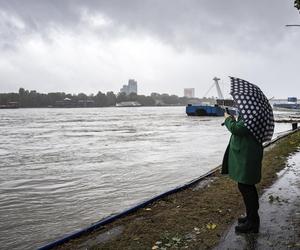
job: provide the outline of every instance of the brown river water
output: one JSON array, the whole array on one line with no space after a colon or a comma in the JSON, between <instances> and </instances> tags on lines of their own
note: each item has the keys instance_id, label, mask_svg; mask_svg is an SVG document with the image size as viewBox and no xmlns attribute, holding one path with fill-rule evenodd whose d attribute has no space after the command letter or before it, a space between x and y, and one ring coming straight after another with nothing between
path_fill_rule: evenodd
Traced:
<instances>
[{"instance_id":1,"label":"brown river water","mask_svg":"<svg viewBox=\"0 0 300 250\"><path fill-rule=\"evenodd\" d=\"M198 177L220 164L229 138L229 132L221 125L223 117L188 117L185 113L185 107L140 107L136 108L94 108L72 109L30 109L0 110L0 249L34 249L91 224L110 214L119 212L140 202ZM280 132L290 129L291 125L275 124L276 135Z\"/></svg>"}]
</instances>

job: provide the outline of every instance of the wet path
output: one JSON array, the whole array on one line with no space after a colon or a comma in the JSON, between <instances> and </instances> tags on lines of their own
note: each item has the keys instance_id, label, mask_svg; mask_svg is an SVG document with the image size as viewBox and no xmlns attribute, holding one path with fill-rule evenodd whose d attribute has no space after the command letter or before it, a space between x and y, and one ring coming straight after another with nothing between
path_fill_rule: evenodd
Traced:
<instances>
[{"instance_id":1,"label":"wet path","mask_svg":"<svg viewBox=\"0 0 300 250\"><path fill-rule=\"evenodd\" d=\"M228 232L226 233L218 247L214 250L235 249L243 249L248 250L257 249L261 250L272 249L300 249L300 166L300 151L290 158L287 167L279 173L279 179L268 189L264 193L260 199L260 209L261 225L259 234L238 235L233 231L236 224L232 225Z\"/></svg>"}]
</instances>

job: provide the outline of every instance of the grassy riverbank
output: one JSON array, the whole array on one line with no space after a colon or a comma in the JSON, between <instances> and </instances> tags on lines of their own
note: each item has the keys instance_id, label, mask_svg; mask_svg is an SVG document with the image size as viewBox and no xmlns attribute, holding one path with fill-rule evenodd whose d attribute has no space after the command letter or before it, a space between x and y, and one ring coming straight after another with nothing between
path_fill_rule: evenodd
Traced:
<instances>
[{"instance_id":1,"label":"grassy riverbank","mask_svg":"<svg viewBox=\"0 0 300 250\"><path fill-rule=\"evenodd\" d=\"M218 243L221 236L232 222L243 212L243 204L235 182L231 181L228 177L220 175L218 171L213 175L193 187L178 193L171 195L140 210L135 213L80 238L72 241L60 247L59 249L75 249L79 248L104 249L210 249ZM297 151L300 146L300 132L297 132L279 141L265 150L263 163L262 180L258 187L260 193L272 184L277 177L277 172L285 167L289 155Z\"/></svg>"}]
</instances>

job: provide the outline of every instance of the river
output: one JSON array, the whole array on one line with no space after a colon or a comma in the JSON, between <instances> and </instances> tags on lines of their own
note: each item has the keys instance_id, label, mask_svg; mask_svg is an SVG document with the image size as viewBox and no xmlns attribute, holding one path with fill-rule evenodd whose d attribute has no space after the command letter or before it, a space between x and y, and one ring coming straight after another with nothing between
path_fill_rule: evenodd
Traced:
<instances>
[{"instance_id":1,"label":"river","mask_svg":"<svg viewBox=\"0 0 300 250\"><path fill-rule=\"evenodd\" d=\"M33 249L52 241L66 234L87 226L112 213L116 213L153 196L194 179L220 164L230 135L225 127L220 127L223 117L188 117L185 113L185 107L139 107L137 108L93 108L71 109L30 109L0 110L0 217L0 246L4 249ZM291 125L275 124L276 133L290 129Z\"/></svg>"}]
</instances>

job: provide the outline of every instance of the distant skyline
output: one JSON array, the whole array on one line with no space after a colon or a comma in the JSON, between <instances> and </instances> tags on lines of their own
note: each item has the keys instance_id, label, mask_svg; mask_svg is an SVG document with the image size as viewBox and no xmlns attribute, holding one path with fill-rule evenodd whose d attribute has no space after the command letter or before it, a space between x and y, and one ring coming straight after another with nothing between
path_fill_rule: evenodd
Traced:
<instances>
[{"instance_id":1,"label":"distant skyline","mask_svg":"<svg viewBox=\"0 0 300 250\"><path fill-rule=\"evenodd\" d=\"M285 27L286 24L300 23L300 15L293 5L294 1L268 0L239 1L235 0L221 1L197 0L112 0L108 1L100 0L0 0L0 92L17 92L20 87L45 93L57 91L69 93L91 93L113 91L117 94L121 88L130 78L138 80L139 94L149 95L153 92L183 95L184 88L195 88L195 96L202 97L213 83L214 76L221 78L220 83L223 92L228 98L229 86L229 75L242 78L258 85L268 97L283 98L290 96L300 96L298 71L300 54L299 48L300 34L300 27ZM218 96L214 88L207 96Z\"/></svg>"}]
</instances>

